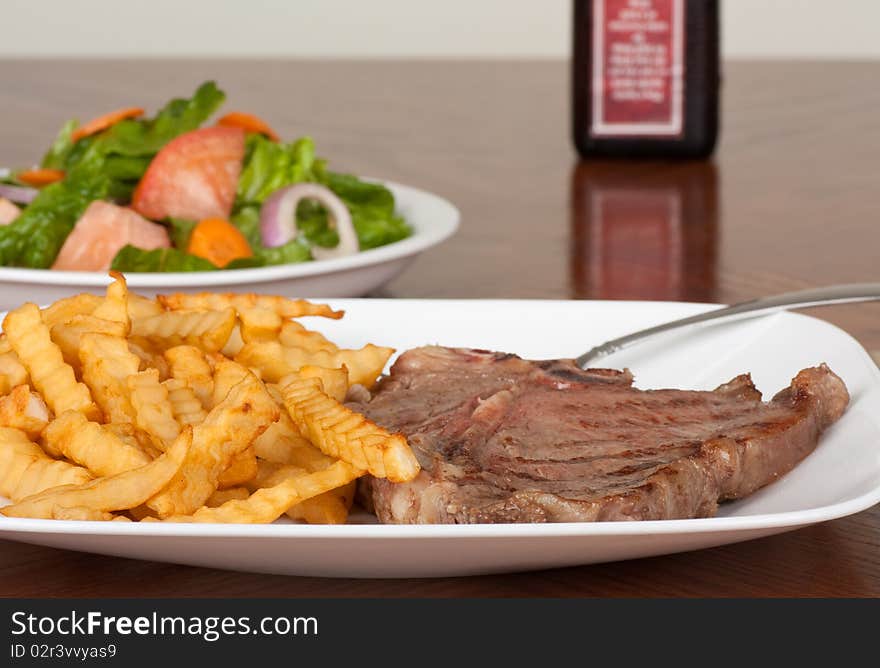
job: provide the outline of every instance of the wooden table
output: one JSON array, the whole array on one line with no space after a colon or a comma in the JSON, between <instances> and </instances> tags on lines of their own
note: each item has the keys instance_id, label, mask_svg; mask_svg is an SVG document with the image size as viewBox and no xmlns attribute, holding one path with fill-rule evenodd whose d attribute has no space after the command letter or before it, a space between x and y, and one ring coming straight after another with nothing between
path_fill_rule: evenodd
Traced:
<instances>
[{"instance_id":1,"label":"wooden table","mask_svg":"<svg viewBox=\"0 0 880 668\"><path fill-rule=\"evenodd\" d=\"M51 61L0 61L0 164L19 165L36 161L63 120L136 103L153 109L171 96L189 93L203 79L216 78L229 95L229 106L263 114L286 137L309 133L335 168L410 183L444 195L460 206L464 223L457 237L423 257L381 293L393 297L546 298L645 298L728 302L827 283L878 280L880 188L880 127L877 123L880 65L867 63L730 63L725 69L721 144L712 163L578 163L569 140L568 66L560 62L401 62L345 63L178 61ZM880 506L854 516L766 539L697 552L612 564L511 575L429 580L340 580L252 575L96 556L0 541L0 596L374 596L880 596ZM870 350L880 350L880 305L825 308L815 313L847 329ZM641 203L628 218L618 196ZM595 203L610 201L610 217ZM641 235L637 251L626 235Z\"/></svg>"}]
</instances>

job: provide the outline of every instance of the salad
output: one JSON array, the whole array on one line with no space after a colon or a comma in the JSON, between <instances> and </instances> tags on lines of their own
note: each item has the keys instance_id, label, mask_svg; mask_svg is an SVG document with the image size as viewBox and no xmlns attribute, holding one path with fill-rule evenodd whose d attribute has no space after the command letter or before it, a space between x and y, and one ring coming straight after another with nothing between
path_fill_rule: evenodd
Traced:
<instances>
[{"instance_id":1,"label":"salad","mask_svg":"<svg viewBox=\"0 0 880 668\"><path fill-rule=\"evenodd\" d=\"M173 99L151 119L139 107L116 110L82 125L72 119L65 124L38 167L0 174L0 265L87 271L117 270L129 272L210 271L312 261L351 254L397 241L412 234L405 220L396 214L393 194L384 186L327 169L326 161L317 157L311 137L284 143L265 121L249 113L233 112L209 122L226 98L213 82L205 82L187 99Z\"/></svg>"}]
</instances>

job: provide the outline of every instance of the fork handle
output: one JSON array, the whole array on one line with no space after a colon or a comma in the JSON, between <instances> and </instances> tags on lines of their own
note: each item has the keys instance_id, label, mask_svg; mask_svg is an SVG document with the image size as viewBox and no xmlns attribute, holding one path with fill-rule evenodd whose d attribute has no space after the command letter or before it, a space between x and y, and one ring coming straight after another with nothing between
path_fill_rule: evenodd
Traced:
<instances>
[{"instance_id":1,"label":"fork handle","mask_svg":"<svg viewBox=\"0 0 880 668\"><path fill-rule=\"evenodd\" d=\"M594 361L609 354L629 347L650 337L672 330L688 326L706 323L717 323L749 318L790 309L824 305L880 300L880 283L855 283L829 286L790 292L748 301L698 314L645 329L603 343L591 349L577 358L576 363L582 370Z\"/></svg>"}]
</instances>

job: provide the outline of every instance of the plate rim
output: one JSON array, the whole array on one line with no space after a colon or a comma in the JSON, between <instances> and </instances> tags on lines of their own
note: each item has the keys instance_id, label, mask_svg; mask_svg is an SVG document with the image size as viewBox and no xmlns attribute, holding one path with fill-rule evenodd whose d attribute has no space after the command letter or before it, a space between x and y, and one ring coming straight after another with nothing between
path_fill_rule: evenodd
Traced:
<instances>
[{"instance_id":1,"label":"plate rim","mask_svg":"<svg viewBox=\"0 0 880 668\"><path fill-rule=\"evenodd\" d=\"M846 517L865 510L880 502L880 484L855 497L818 507L772 513L688 519L560 523L454 524L412 525L377 524L313 525L292 523L248 524L90 522L0 517L0 538L5 534L71 534L86 536L134 536L168 538L249 538L338 540L359 539L378 540L534 538L574 538L722 533L762 530L791 529ZM603 308L637 307L641 305L709 311L722 305L713 303L631 300L458 299L403 298L331 298L326 301L344 306L346 302L380 304L446 303L451 306L456 304L521 303L544 306L586 304ZM880 369L859 341L841 327L812 315L786 311L773 316L810 320L843 336L853 344L872 381L872 386L880 387Z\"/></svg>"},{"instance_id":2,"label":"plate rim","mask_svg":"<svg viewBox=\"0 0 880 668\"><path fill-rule=\"evenodd\" d=\"M742 516L687 519L592 522L500 524L445 524L427 525L363 524L329 525L287 524L245 524L133 522L91 522L87 521L14 518L0 518L0 533L73 534L85 536L134 536L168 538L244 538L327 539L414 540L454 538L458 539L604 537L648 535L671 535L738 532L751 530L796 528L842 518L865 510L880 502L880 485L864 495L838 503L805 510Z\"/></svg>"},{"instance_id":3,"label":"plate rim","mask_svg":"<svg viewBox=\"0 0 880 668\"><path fill-rule=\"evenodd\" d=\"M427 201L445 211L442 219L428 223L410 219L406 221L413 227L414 234L397 242L359 252L355 255L312 262L294 263L244 269L192 272L125 272L126 280L130 288L173 287L177 288L210 287L224 285L246 285L318 276L378 265L416 255L450 238L460 228L461 212L449 199L429 191L392 181L369 178L364 180L383 184L394 193L396 209L415 199ZM112 280L106 272L87 272L0 266L0 281L19 284L29 284L42 286L103 287Z\"/></svg>"}]
</instances>

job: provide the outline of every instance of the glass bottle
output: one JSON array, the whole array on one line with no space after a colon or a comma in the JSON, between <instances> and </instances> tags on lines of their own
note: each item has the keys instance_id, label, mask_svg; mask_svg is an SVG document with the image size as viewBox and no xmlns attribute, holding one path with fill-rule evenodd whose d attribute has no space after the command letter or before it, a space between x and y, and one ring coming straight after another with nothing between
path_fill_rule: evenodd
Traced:
<instances>
[{"instance_id":1,"label":"glass bottle","mask_svg":"<svg viewBox=\"0 0 880 668\"><path fill-rule=\"evenodd\" d=\"M718 134L719 95L719 0L574 0L572 77L573 131L574 142L581 156L689 158L701 158L712 154Z\"/></svg>"}]
</instances>

